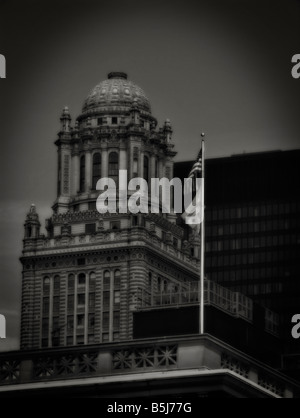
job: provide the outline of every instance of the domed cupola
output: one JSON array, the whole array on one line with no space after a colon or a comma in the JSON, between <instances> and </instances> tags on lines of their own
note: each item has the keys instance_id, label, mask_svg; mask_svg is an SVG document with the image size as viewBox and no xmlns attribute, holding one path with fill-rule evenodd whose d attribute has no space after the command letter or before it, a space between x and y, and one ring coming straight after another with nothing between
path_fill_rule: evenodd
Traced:
<instances>
[{"instance_id":1,"label":"domed cupola","mask_svg":"<svg viewBox=\"0 0 300 418\"><path fill-rule=\"evenodd\" d=\"M151 108L149 100L143 90L133 82L128 80L127 74L122 72L110 72L107 79L96 85L85 100L82 111L82 117L87 115L91 116L99 114L114 112L129 112L134 102L142 113L147 114L151 114Z\"/></svg>"}]
</instances>

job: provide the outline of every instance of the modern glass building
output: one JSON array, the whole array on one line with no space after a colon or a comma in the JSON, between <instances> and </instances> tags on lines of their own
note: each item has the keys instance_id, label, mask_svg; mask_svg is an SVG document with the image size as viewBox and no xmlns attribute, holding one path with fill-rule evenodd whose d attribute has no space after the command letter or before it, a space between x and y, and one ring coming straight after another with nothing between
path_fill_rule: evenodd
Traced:
<instances>
[{"instance_id":1,"label":"modern glass building","mask_svg":"<svg viewBox=\"0 0 300 418\"><path fill-rule=\"evenodd\" d=\"M285 343L285 350L289 353L299 353L299 341L291 339L291 318L299 311L300 289L300 150L291 150L245 154L222 158L207 159L205 163L205 233L206 237L205 260L205 270L207 278L232 290L243 293L260 305L278 313L280 320L281 337ZM193 162L194 161L175 163L174 175L182 178L187 175Z\"/></svg>"}]
</instances>

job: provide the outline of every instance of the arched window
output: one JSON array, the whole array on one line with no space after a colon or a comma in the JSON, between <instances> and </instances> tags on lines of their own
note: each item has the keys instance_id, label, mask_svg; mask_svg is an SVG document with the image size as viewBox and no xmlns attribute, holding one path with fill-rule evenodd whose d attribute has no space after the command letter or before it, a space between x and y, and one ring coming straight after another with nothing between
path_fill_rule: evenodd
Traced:
<instances>
[{"instance_id":1,"label":"arched window","mask_svg":"<svg viewBox=\"0 0 300 418\"><path fill-rule=\"evenodd\" d=\"M54 278L54 286L53 284L54 291L55 293L59 293L60 289L60 276L56 275Z\"/></svg>"},{"instance_id":2,"label":"arched window","mask_svg":"<svg viewBox=\"0 0 300 418\"><path fill-rule=\"evenodd\" d=\"M114 286L115 288L119 288L120 286L120 270L115 270L114 275Z\"/></svg>"},{"instance_id":3,"label":"arched window","mask_svg":"<svg viewBox=\"0 0 300 418\"><path fill-rule=\"evenodd\" d=\"M114 273L114 305L115 309L116 307L118 306L115 306L120 304L120 270L115 270ZM115 320L114 322L114 326L116 326ZM114 314L116 313L115 311Z\"/></svg>"},{"instance_id":4,"label":"arched window","mask_svg":"<svg viewBox=\"0 0 300 418\"><path fill-rule=\"evenodd\" d=\"M84 192L85 190L85 157L83 154L80 159L80 192Z\"/></svg>"},{"instance_id":5,"label":"arched window","mask_svg":"<svg viewBox=\"0 0 300 418\"><path fill-rule=\"evenodd\" d=\"M148 182L149 178L149 160L147 156L144 156L144 168L143 172L144 176L143 174L144 179Z\"/></svg>"},{"instance_id":6,"label":"arched window","mask_svg":"<svg viewBox=\"0 0 300 418\"><path fill-rule=\"evenodd\" d=\"M109 155L109 162L108 173L108 177L112 179L117 183L118 182L119 170L119 158L118 153L114 152L111 152Z\"/></svg>"},{"instance_id":7,"label":"arched window","mask_svg":"<svg viewBox=\"0 0 300 418\"><path fill-rule=\"evenodd\" d=\"M81 287L85 286L85 284L86 280L85 275L84 273L80 273L78 276L78 286L82 286Z\"/></svg>"},{"instance_id":8,"label":"arched window","mask_svg":"<svg viewBox=\"0 0 300 418\"><path fill-rule=\"evenodd\" d=\"M68 291L72 291L74 290L75 282L75 278L74 273L73 275L72 273L68 275Z\"/></svg>"},{"instance_id":9,"label":"arched window","mask_svg":"<svg viewBox=\"0 0 300 418\"><path fill-rule=\"evenodd\" d=\"M109 290L110 284L110 273L107 269L104 273L104 288L106 289L108 288Z\"/></svg>"},{"instance_id":10,"label":"arched window","mask_svg":"<svg viewBox=\"0 0 300 418\"><path fill-rule=\"evenodd\" d=\"M95 284L96 274L93 272L91 272L89 276L89 290L92 291L95 289Z\"/></svg>"},{"instance_id":11,"label":"arched window","mask_svg":"<svg viewBox=\"0 0 300 418\"><path fill-rule=\"evenodd\" d=\"M93 156L93 162L92 181L92 189L95 190L96 188L97 181L101 178L101 154L99 153L95 153Z\"/></svg>"},{"instance_id":12,"label":"arched window","mask_svg":"<svg viewBox=\"0 0 300 418\"><path fill-rule=\"evenodd\" d=\"M43 280L43 291L44 295L46 295L50 293L50 279L49 277L45 277Z\"/></svg>"}]
</instances>

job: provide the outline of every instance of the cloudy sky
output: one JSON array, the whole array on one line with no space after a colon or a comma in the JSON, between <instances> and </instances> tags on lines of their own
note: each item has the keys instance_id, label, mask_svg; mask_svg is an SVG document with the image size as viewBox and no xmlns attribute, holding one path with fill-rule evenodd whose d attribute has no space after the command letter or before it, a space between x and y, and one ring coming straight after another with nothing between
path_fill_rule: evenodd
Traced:
<instances>
[{"instance_id":1,"label":"cloudy sky","mask_svg":"<svg viewBox=\"0 0 300 418\"><path fill-rule=\"evenodd\" d=\"M19 258L21 254L24 218L32 201L36 204L42 221L51 214L51 206L55 198L56 172L56 150L53 144L59 127L59 117L63 106L68 105L74 119L80 112L83 101L93 87L111 71L123 71L128 73L130 79L142 87L151 101L153 113L161 125L167 117L172 121L178 161L194 159L198 152L200 132L206 131L207 157L225 156L238 153L299 148L300 80L291 78L292 55L300 52L300 0L279 1L275 0L180 0L121 0L109 1L96 0L59 1L53 0L0 0L0 53L7 57L7 78L0 81L1 198L0 297L0 313L6 314L8 338L0 341L0 350L18 348L21 277Z\"/></svg>"}]
</instances>

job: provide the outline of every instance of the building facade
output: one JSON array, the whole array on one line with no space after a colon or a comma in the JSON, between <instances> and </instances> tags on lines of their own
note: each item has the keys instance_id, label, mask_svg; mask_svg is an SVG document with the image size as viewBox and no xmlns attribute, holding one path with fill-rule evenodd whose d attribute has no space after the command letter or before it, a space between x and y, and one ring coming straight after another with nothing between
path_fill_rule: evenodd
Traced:
<instances>
[{"instance_id":1,"label":"building facade","mask_svg":"<svg viewBox=\"0 0 300 418\"><path fill-rule=\"evenodd\" d=\"M53 206L53 215L47 222L47 236L41 235L39 219L35 207L31 207L26 219L23 255L21 259L23 266L21 349L56 347L127 340L132 337L132 312L136 306L137 289L151 287L156 289L179 288L186 282L197 280L197 271L199 247L198 238L184 243L184 229L176 224L176 216L172 214L100 214L96 209L96 200L100 193L96 188L98 179L108 177L119 183L119 170L128 170L128 181L138 176L147 180L151 177L162 177L173 178L173 158L176 154L173 149L171 124L167 120L162 128L157 129L157 121L152 115L149 101L142 89L127 79L127 75L123 73L110 73L107 79L96 86L85 101L82 112L72 127L69 111L66 107L61 115L61 128L56 143L58 154L58 170L57 197ZM194 256L190 257L190 246L195 248Z\"/></svg>"},{"instance_id":2,"label":"building facade","mask_svg":"<svg viewBox=\"0 0 300 418\"><path fill-rule=\"evenodd\" d=\"M227 184L221 183L222 171L211 161L207 163L206 240L206 279L204 285L205 334L199 335L200 305L199 275L200 236L184 224L180 216L173 213L132 213L128 211L102 214L96 210L97 197L104 191L97 184L99 178L111 178L119 185L119 170L127 170L128 180L138 178L186 177L193 163L179 163L174 166L173 159L175 155L170 122L158 129L145 93L122 73L110 73L107 79L96 86L85 100L82 111L73 126L68 108L64 108L61 118L61 127L56 143L58 154L57 177L57 196L52 208L54 213L46 222L46 235L41 234L39 217L35 205L31 206L24 223L21 333L21 351L0 354L0 397L29 396L104 397L146 397L155 396L207 398L228 397L287 398L300 396L300 387L283 373L280 317L270 310L271 305L260 300L260 283L244 282L238 282L239 256L247 261L247 269L251 268L251 248L257 249L255 217L264 214L261 204L257 215L254 204L242 199L243 186L238 194L235 188L227 195ZM116 209L120 208L122 196L116 193ZM259 244L269 235L259 234ZM219 179L215 188L211 178ZM247 250L242 250L246 238Z\"/></svg>"}]
</instances>

